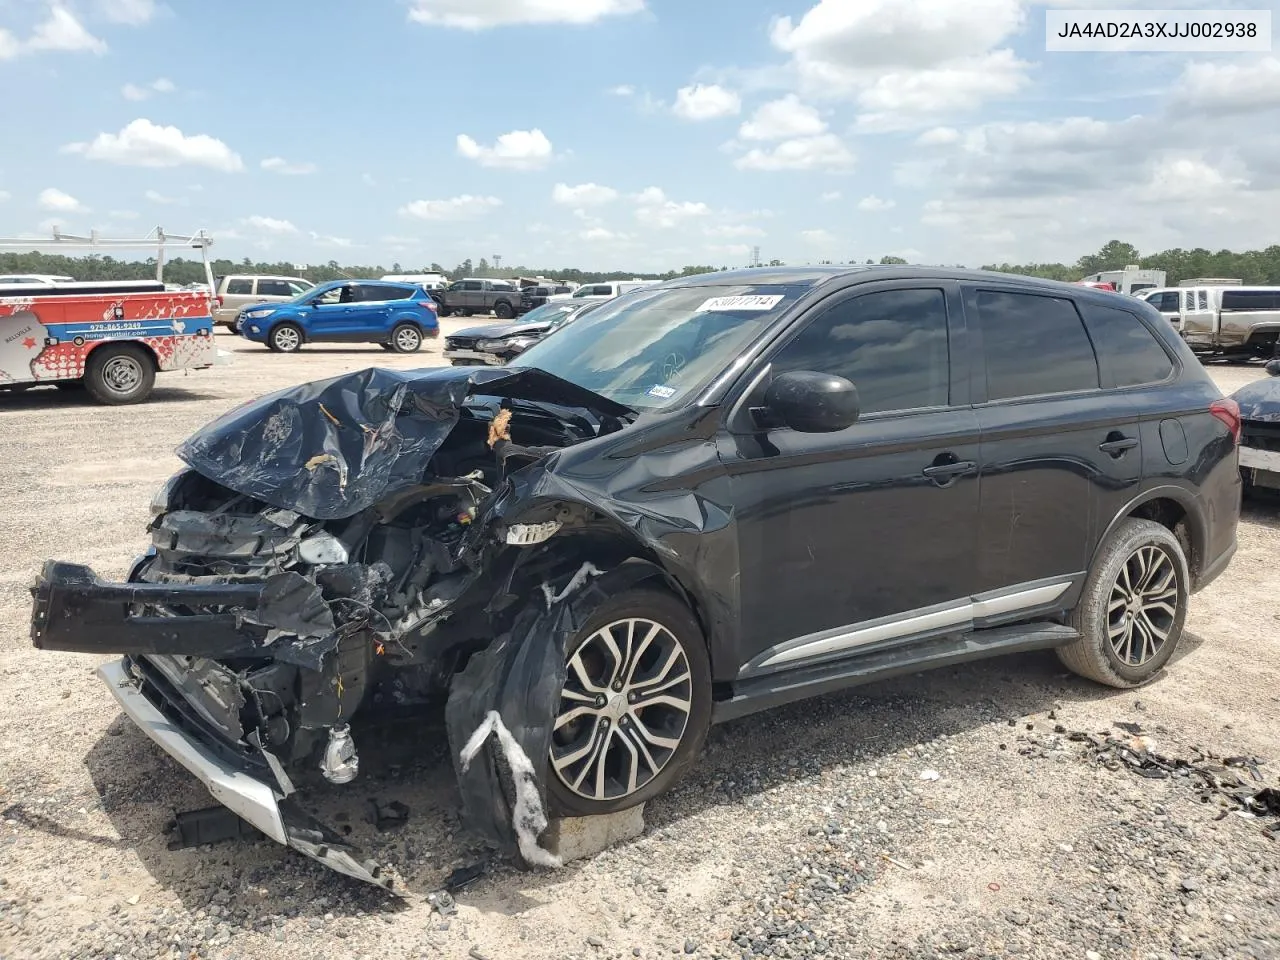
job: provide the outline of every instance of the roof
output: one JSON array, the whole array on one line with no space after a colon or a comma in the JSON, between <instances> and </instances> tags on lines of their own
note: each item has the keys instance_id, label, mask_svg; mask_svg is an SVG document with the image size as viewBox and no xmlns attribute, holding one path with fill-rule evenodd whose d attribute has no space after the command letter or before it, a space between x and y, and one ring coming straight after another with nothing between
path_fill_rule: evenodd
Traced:
<instances>
[{"instance_id":1,"label":"roof","mask_svg":"<svg viewBox=\"0 0 1280 960\"><path fill-rule=\"evenodd\" d=\"M920 279L990 281L997 280L1003 284L1015 284L1046 289L1059 293L1070 290L1074 296L1090 289L1065 282L1027 276L972 269L912 265L846 264L800 267L759 267L694 275L669 281L665 285L670 287L740 285L816 285L843 279L860 282L900 279Z\"/></svg>"}]
</instances>

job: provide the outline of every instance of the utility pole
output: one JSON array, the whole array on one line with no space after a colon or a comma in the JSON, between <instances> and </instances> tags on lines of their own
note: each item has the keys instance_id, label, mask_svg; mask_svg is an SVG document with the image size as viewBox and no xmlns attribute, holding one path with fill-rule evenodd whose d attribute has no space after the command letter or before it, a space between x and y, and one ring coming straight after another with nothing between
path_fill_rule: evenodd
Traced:
<instances>
[{"instance_id":1,"label":"utility pole","mask_svg":"<svg viewBox=\"0 0 1280 960\"><path fill-rule=\"evenodd\" d=\"M501 267L502 256L494 254L492 258L493 260L495 272L499 271Z\"/></svg>"},{"instance_id":2,"label":"utility pole","mask_svg":"<svg viewBox=\"0 0 1280 960\"><path fill-rule=\"evenodd\" d=\"M760 257L760 247L757 245L752 247L752 252L750 266L754 268L761 266Z\"/></svg>"}]
</instances>

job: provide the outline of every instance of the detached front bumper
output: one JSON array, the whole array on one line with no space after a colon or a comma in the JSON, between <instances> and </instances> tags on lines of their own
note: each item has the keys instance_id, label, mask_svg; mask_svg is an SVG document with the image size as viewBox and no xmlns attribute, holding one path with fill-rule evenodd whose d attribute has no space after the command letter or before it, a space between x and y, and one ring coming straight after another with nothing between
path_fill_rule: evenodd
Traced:
<instances>
[{"instance_id":1,"label":"detached front bumper","mask_svg":"<svg viewBox=\"0 0 1280 960\"><path fill-rule=\"evenodd\" d=\"M285 787L271 785L219 755L168 716L143 691L143 682L130 675L127 658L102 665L97 671L132 722L157 745L204 784L214 799L271 839L293 849L335 871L396 893L393 876L373 861L358 859L358 852L340 836L314 819L286 798Z\"/></svg>"},{"instance_id":2,"label":"detached front bumper","mask_svg":"<svg viewBox=\"0 0 1280 960\"><path fill-rule=\"evenodd\" d=\"M475 350L456 348L451 348L443 350L442 355L445 359L463 359L477 361L490 365L502 365L505 359L494 354Z\"/></svg>"}]
</instances>

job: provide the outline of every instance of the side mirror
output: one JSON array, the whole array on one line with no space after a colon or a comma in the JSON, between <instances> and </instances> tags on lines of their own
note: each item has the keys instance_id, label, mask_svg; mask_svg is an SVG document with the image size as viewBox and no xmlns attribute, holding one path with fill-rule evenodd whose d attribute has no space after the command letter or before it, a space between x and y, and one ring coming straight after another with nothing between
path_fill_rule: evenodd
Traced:
<instances>
[{"instance_id":1,"label":"side mirror","mask_svg":"<svg viewBox=\"0 0 1280 960\"><path fill-rule=\"evenodd\" d=\"M1264 367L1269 376L1275 377L1280 376L1280 358L1269 360Z\"/></svg>"},{"instance_id":2,"label":"side mirror","mask_svg":"<svg viewBox=\"0 0 1280 960\"><path fill-rule=\"evenodd\" d=\"M799 432L812 433L836 432L847 428L857 421L860 411L858 392L854 384L845 378L811 371L790 371L774 377L764 397L765 408L786 426Z\"/></svg>"}]
</instances>

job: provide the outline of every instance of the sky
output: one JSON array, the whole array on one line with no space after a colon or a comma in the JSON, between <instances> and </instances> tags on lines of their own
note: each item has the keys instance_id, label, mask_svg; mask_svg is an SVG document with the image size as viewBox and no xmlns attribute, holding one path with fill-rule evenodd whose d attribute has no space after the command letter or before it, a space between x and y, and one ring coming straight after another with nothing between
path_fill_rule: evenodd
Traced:
<instances>
[{"instance_id":1,"label":"sky","mask_svg":"<svg viewBox=\"0 0 1280 960\"><path fill-rule=\"evenodd\" d=\"M507 265L658 272L693 264L743 266L758 245L761 259L800 263L900 256L924 264L1070 262L1116 238L1152 252L1177 246L1246 249L1280 243L1280 43L1269 53L1046 53L1044 5L1019 0L218 0L217 4L153 0L0 0L0 236L48 236L53 228L120 238L208 229L218 256L312 263L446 265L499 255ZM1268 9L1280 29L1280 0L1129 2L1125 9ZM1059 6L1107 11L1118 4L1076 0Z\"/></svg>"}]
</instances>

